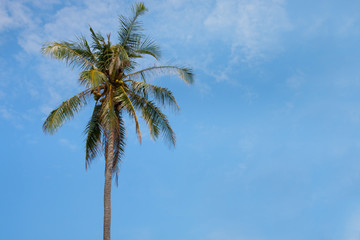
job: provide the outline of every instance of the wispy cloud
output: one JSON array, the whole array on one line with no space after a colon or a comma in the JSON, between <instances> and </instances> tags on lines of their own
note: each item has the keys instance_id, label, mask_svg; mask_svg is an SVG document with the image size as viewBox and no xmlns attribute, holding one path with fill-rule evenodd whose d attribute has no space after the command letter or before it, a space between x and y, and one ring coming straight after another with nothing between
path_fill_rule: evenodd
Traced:
<instances>
[{"instance_id":1,"label":"wispy cloud","mask_svg":"<svg viewBox=\"0 0 360 240\"><path fill-rule=\"evenodd\" d=\"M77 145L71 142L67 139L62 138L62 139L59 140L59 143L64 146L68 148L73 151L75 151L77 149Z\"/></svg>"},{"instance_id":2,"label":"wispy cloud","mask_svg":"<svg viewBox=\"0 0 360 240\"><path fill-rule=\"evenodd\" d=\"M12 107L8 106L0 106L0 120L2 119L8 122L15 127L19 129L22 129L24 126L22 121L28 117L24 114L23 115L19 113L12 109Z\"/></svg>"},{"instance_id":3,"label":"wispy cloud","mask_svg":"<svg viewBox=\"0 0 360 240\"><path fill-rule=\"evenodd\" d=\"M208 1L200 0L195 2L186 0L180 1L168 1L154 4L151 0L150 2L151 6L157 19L167 19L158 23L153 23L156 27L158 35L162 38L172 41L178 42L182 45L196 45L198 49L204 52L216 52L222 48L209 50L209 45L215 41L220 41L227 45L228 49L234 53L230 58L225 60L230 61L237 55L245 56L237 60L251 60L266 57L276 49L280 49L281 37L282 33L286 32L292 29L292 24L288 16L285 1L279 0L266 1L264 0L246 0Z\"/></svg>"},{"instance_id":4,"label":"wispy cloud","mask_svg":"<svg viewBox=\"0 0 360 240\"><path fill-rule=\"evenodd\" d=\"M0 106L0 114L3 119L10 120L14 118L14 114L8 109L2 106L1 108Z\"/></svg>"},{"instance_id":5,"label":"wispy cloud","mask_svg":"<svg viewBox=\"0 0 360 240\"><path fill-rule=\"evenodd\" d=\"M351 2L347 2L344 4L340 4L339 8L347 8L348 11L343 12L334 6L332 8L326 7L320 8L322 9L315 8L316 11L308 12L307 18L304 19L301 15L301 19L295 20L297 26L297 30L305 36L306 38L321 37L327 36L333 38L341 38L352 37L360 34L359 23L360 25L360 18L358 12L356 11L357 7L352 6Z\"/></svg>"},{"instance_id":6,"label":"wispy cloud","mask_svg":"<svg viewBox=\"0 0 360 240\"><path fill-rule=\"evenodd\" d=\"M29 8L24 5L23 3L15 1L10 1L6 0L1 2L0 9L0 32L8 29L27 26L33 24L32 14Z\"/></svg>"},{"instance_id":7,"label":"wispy cloud","mask_svg":"<svg viewBox=\"0 0 360 240\"><path fill-rule=\"evenodd\" d=\"M6 95L4 91L0 90L0 99L4 98Z\"/></svg>"},{"instance_id":8,"label":"wispy cloud","mask_svg":"<svg viewBox=\"0 0 360 240\"><path fill-rule=\"evenodd\" d=\"M31 26L24 27L22 32L19 35L18 43L28 53L35 54L39 54L41 46L45 41L75 40L75 35L85 34L86 36L89 32L89 24L96 30L100 30L104 33L114 32L114 31L118 25L117 16L120 13L124 6L123 2L108 0L104 1L94 0L89 1L80 1L72 5L60 7L51 17L47 17L46 20L39 20L35 21L30 18ZM30 13L26 15L35 15Z\"/></svg>"},{"instance_id":9,"label":"wispy cloud","mask_svg":"<svg viewBox=\"0 0 360 240\"><path fill-rule=\"evenodd\" d=\"M206 27L228 41L231 41L232 47L234 51L239 48L244 52L247 59L258 58L258 57L263 58L267 52L271 51L275 48L279 48L279 41L282 33L291 29L291 24L287 14L284 1L275 0L271 1L265 1L259 0L255 1L245 0L240 1L216 1L216 7L209 15L205 22Z\"/></svg>"},{"instance_id":10,"label":"wispy cloud","mask_svg":"<svg viewBox=\"0 0 360 240\"><path fill-rule=\"evenodd\" d=\"M216 227L215 230L211 231L205 238L205 239L212 240L256 240L260 239L258 237L250 236L249 236L243 233L247 231L242 231L239 229L224 228Z\"/></svg>"},{"instance_id":11,"label":"wispy cloud","mask_svg":"<svg viewBox=\"0 0 360 240\"><path fill-rule=\"evenodd\" d=\"M360 239L360 211L358 210L356 211L354 211L352 215L350 217L345 227L345 234L344 239L347 240L356 240Z\"/></svg>"},{"instance_id":12,"label":"wispy cloud","mask_svg":"<svg viewBox=\"0 0 360 240\"><path fill-rule=\"evenodd\" d=\"M303 72L299 71L297 72L288 78L286 80L286 84L289 88L293 90L297 90L300 89L303 84L305 80L305 77Z\"/></svg>"}]
</instances>

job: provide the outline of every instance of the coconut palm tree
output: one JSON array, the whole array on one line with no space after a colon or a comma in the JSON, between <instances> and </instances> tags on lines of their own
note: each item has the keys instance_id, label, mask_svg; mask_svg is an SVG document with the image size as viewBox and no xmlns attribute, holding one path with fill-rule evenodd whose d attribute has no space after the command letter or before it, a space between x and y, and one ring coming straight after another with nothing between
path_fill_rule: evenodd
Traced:
<instances>
[{"instance_id":1,"label":"coconut palm tree","mask_svg":"<svg viewBox=\"0 0 360 240\"><path fill-rule=\"evenodd\" d=\"M150 84L148 80L163 74L175 74L190 85L193 81L192 69L175 66L163 66L155 65L138 70L137 60L144 57L149 56L159 61L160 55L159 48L156 43L142 33L142 23L137 19L147 11L143 2L133 5L131 17L120 16L120 29L118 33L118 41L115 45L111 42L110 35L104 37L90 28L91 39L90 44L84 36L78 37L77 41L71 42L62 41L45 43L42 48L42 53L53 58L64 61L70 66L80 68L79 83L86 89L65 101L49 114L43 125L43 130L47 133L53 134L62 126L65 121L72 119L77 112L94 98L94 109L85 129L86 139L86 153L85 164L86 168L100 153L104 153L105 160L104 211L104 240L110 240L111 210L111 189L113 176L117 177L120 162L124 153L125 143L125 131L124 116L129 115L134 122L138 139L141 143L141 133L139 123L139 114L143 118L149 129L151 137L155 140L161 135L172 144L175 145L175 135L166 116L161 110L159 106L169 106L180 109L171 91L166 88Z\"/></svg>"}]
</instances>

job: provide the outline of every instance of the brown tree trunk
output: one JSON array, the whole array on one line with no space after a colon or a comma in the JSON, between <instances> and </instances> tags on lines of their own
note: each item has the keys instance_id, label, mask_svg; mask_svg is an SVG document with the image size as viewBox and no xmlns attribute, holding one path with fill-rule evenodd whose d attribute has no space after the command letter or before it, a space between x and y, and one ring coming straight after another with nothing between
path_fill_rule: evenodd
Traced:
<instances>
[{"instance_id":1,"label":"brown tree trunk","mask_svg":"<svg viewBox=\"0 0 360 240\"><path fill-rule=\"evenodd\" d=\"M114 137L112 132L110 130L109 135L107 140L106 153L105 151L106 156L105 161L105 175L104 196L104 220L103 239L106 240L110 240L111 236L110 232L111 222L111 191L113 164L113 157L114 141Z\"/></svg>"}]
</instances>

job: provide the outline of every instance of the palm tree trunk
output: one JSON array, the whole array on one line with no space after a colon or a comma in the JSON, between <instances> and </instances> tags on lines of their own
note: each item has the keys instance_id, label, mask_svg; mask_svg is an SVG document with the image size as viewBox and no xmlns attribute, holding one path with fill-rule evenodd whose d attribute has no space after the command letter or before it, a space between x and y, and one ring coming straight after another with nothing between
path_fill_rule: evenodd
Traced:
<instances>
[{"instance_id":1,"label":"palm tree trunk","mask_svg":"<svg viewBox=\"0 0 360 240\"><path fill-rule=\"evenodd\" d=\"M111 132L110 130L106 145L106 150L105 155L106 153L105 166L105 176L104 197L104 222L103 239L106 240L110 240L111 236L110 232L111 222L111 191L113 164L113 158L114 138L112 130Z\"/></svg>"}]
</instances>

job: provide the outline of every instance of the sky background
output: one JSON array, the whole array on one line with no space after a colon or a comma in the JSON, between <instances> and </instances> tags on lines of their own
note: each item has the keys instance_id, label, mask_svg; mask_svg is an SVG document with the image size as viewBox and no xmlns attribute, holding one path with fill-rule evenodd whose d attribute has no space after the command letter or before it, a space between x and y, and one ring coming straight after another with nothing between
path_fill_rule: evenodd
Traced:
<instances>
[{"instance_id":1,"label":"sky background","mask_svg":"<svg viewBox=\"0 0 360 240\"><path fill-rule=\"evenodd\" d=\"M153 142L143 127L143 144L138 144L133 124L128 121L126 154L121 166L118 188L113 187L112 208L112 239L147 240L360 240L360 5L360 1L210 0L172 0L168 1L145 1L149 11L143 18L145 29L162 47L163 58L160 62L192 66L196 74L196 83L191 87L173 78L161 78L155 83L171 88L181 107L180 113L167 112L177 136L177 148L170 148L162 141ZM78 69L71 70L62 63L41 56L40 49L44 41L75 40L75 35L89 36L88 25L104 34L112 32L115 42L119 15L128 13L132 2L121 0L84 0L78 1L38 0L0 0L0 110L1 158L0 239L14 240L27 239L47 240L80 239L94 240L102 239L104 162L101 157L85 172L83 130L91 111L91 104L53 136L43 134L41 126L48 113L60 103L82 89L77 85Z\"/></svg>"}]
</instances>

